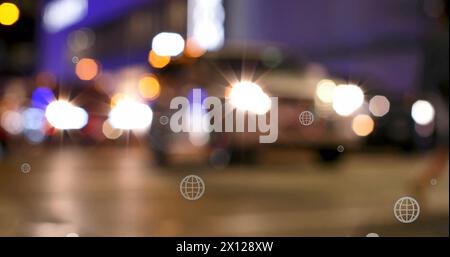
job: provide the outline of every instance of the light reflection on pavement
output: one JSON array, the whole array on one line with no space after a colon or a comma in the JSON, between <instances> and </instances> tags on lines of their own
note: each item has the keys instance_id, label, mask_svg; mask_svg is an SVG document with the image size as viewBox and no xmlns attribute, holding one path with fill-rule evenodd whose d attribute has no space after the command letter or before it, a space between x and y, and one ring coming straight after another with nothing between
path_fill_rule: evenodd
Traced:
<instances>
[{"instance_id":1,"label":"light reflection on pavement","mask_svg":"<svg viewBox=\"0 0 450 257\"><path fill-rule=\"evenodd\" d=\"M74 232L82 236L174 236L178 235L199 236L219 235L230 236L364 236L369 233L376 233L382 236L417 236L448 235L448 176L438 179L438 184L430 187L425 198L419 201L422 209L420 218L413 224L401 224L394 218L392 208L397 199L410 193L411 181L426 166L429 156L392 154L350 154L338 165L325 165L309 158L302 158L304 152L290 153L297 162L287 161L283 164L270 162L271 153L266 153L265 163L254 166L231 166L223 170L216 170L207 167L179 166L163 169L155 167L152 162L151 154L144 150L134 147L127 149L108 147L65 147L58 150L43 149L27 154L14 154L0 163L0 235L37 236L63 236ZM179 193L179 182L187 174L196 174L202 177L206 184L206 192L199 201L187 201ZM32 165L31 173L20 173L20 166L24 161Z\"/></svg>"}]
</instances>

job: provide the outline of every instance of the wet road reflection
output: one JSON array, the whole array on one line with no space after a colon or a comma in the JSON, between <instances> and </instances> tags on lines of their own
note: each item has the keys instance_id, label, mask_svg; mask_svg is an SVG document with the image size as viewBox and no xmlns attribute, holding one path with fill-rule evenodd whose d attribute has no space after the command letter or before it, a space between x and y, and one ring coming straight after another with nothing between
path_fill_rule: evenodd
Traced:
<instances>
[{"instance_id":1,"label":"wet road reflection","mask_svg":"<svg viewBox=\"0 0 450 257\"><path fill-rule=\"evenodd\" d=\"M428 156L403 156L399 154L350 154L338 165L325 165L311 159L306 154L292 152L284 157L286 161L282 165L274 153L266 153L265 163L254 166L231 166L221 170L205 167L193 167L179 166L163 169L155 167L150 154L143 149L132 147L127 149L108 147L65 147L58 150L42 148L35 152L11 155L0 163L0 235L39 236L64 236L70 233L75 233L81 236L150 236L195 235L297 235L364 236L369 233L376 233L383 236L396 235L417 236L448 235L448 177L440 178L421 201L421 215L415 223L406 225L395 220L392 210L394 202L400 197L411 193L410 182L423 168L427 161ZM202 177L206 184L206 192L199 201L186 201L179 192L179 182L187 174L196 174ZM29 173L22 173L19 166L24 162L29 162L32 168ZM290 158L298 160L291 163ZM271 155L277 162L271 161Z\"/></svg>"}]
</instances>

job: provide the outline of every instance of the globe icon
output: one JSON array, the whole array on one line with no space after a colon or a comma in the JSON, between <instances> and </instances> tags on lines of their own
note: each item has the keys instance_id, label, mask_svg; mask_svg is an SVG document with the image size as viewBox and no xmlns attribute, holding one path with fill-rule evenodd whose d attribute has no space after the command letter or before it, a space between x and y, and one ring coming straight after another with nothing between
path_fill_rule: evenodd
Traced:
<instances>
[{"instance_id":1,"label":"globe icon","mask_svg":"<svg viewBox=\"0 0 450 257\"><path fill-rule=\"evenodd\" d=\"M21 171L24 173L29 173L31 170L31 165L28 163L23 163L21 166Z\"/></svg>"},{"instance_id":2,"label":"globe icon","mask_svg":"<svg viewBox=\"0 0 450 257\"><path fill-rule=\"evenodd\" d=\"M419 216L420 212L420 207L418 203L414 198L410 197L402 197L395 203L394 208L394 214L398 221L402 222L403 223L411 223L415 221Z\"/></svg>"},{"instance_id":3,"label":"globe icon","mask_svg":"<svg viewBox=\"0 0 450 257\"><path fill-rule=\"evenodd\" d=\"M193 175L189 175L185 177L184 177L182 181L180 183L180 191L183 197L188 200L198 200L203 194L205 190L205 186L204 182L199 176Z\"/></svg>"},{"instance_id":4,"label":"globe icon","mask_svg":"<svg viewBox=\"0 0 450 257\"><path fill-rule=\"evenodd\" d=\"M314 120L314 116L312 112L308 111L304 111L300 113L299 119L300 123L305 126L308 126L312 124Z\"/></svg>"},{"instance_id":5,"label":"globe icon","mask_svg":"<svg viewBox=\"0 0 450 257\"><path fill-rule=\"evenodd\" d=\"M166 116L161 116L159 119L160 123L163 125L167 125L169 122L169 118Z\"/></svg>"}]
</instances>

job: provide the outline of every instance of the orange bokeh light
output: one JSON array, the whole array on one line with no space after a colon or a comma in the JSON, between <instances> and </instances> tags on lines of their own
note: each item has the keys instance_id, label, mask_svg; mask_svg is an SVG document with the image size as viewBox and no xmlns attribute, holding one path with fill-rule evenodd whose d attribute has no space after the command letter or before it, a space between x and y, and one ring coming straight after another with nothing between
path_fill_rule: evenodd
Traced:
<instances>
[{"instance_id":1,"label":"orange bokeh light","mask_svg":"<svg viewBox=\"0 0 450 257\"><path fill-rule=\"evenodd\" d=\"M158 80L155 76L151 75L146 75L140 79L138 85L141 96L147 99L154 99L158 97L160 93L160 85Z\"/></svg>"},{"instance_id":2,"label":"orange bokeh light","mask_svg":"<svg viewBox=\"0 0 450 257\"><path fill-rule=\"evenodd\" d=\"M95 60L88 58L82 58L76 65L75 72L79 79L87 81L92 79L95 78L98 73L98 65Z\"/></svg>"},{"instance_id":3,"label":"orange bokeh light","mask_svg":"<svg viewBox=\"0 0 450 257\"><path fill-rule=\"evenodd\" d=\"M122 93L118 93L114 94L111 98L111 105L110 103L111 107L117 106L116 105L117 103L121 101L125 100L129 98L128 96Z\"/></svg>"},{"instance_id":4,"label":"orange bokeh light","mask_svg":"<svg viewBox=\"0 0 450 257\"><path fill-rule=\"evenodd\" d=\"M152 49L149 53L148 60L152 67L157 68L162 68L169 64L170 60L170 56L160 56L156 54Z\"/></svg>"},{"instance_id":5,"label":"orange bokeh light","mask_svg":"<svg viewBox=\"0 0 450 257\"><path fill-rule=\"evenodd\" d=\"M228 98L232 89L232 88L231 84L229 87L228 85L225 89L224 95L226 99L227 98Z\"/></svg>"},{"instance_id":6,"label":"orange bokeh light","mask_svg":"<svg viewBox=\"0 0 450 257\"><path fill-rule=\"evenodd\" d=\"M352 128L355 134L359 136L366 136L373 132L374 128L374 123L373 119L370 116L362 114L361 115L357 115L353 120L352 124Z\"/></svg>"}]
</instances>

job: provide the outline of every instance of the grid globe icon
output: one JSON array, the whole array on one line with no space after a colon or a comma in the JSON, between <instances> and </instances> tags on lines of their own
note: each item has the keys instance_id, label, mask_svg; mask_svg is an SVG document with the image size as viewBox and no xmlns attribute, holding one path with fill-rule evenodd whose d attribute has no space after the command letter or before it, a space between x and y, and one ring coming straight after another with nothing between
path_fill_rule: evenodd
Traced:
<instances>
[{"instance_id":1,"label":"grid globe icon","mask_svg":"<svg viewBox=\"0 0 450 257\"><path fill-rule=\"evenodd\" d=\"M22 169L20 170L24 173L29 173L31 170L31 165L28 163L23 163L20 168Z\"/></svg>"},{"instance_id":2,"label":"grid globe icon","mask_svg":"<svg viewBox=\"0 0 450 257\"><path fill-rule=\"evenodd\" d=\"M189 175L185 177L184 177L182 181L180 183L180 191L183 197L188 200L197 200L202 197L203 194L205 190L205 186L204 182L199 176L193 175Z\"/></svg>"},{"instance_id":3,"label":"grid globe icon","mask_svg":"<svg viewBox=\"0 0 450 257\"><path fill-rule=\"evenodd\" d=\"M300 113L299 120L302 125L307 126L311 125L314 121L314 116L312 112L308 111L304 111Z\"/></svg>"},{"instance_id":4,"label":"grid globe icon","mask_svg":"<svg viewBox=\"0 0 450 257\"><path fill-rule=\"evenodd\" d=\"M403 223L411 223L415 221L419 216L420 212L420 207L418 203L414 198L410 197L403 197L399 199L398 200L394 206L394 214L398 221L402 222Z\"/></svg>"}]
</instances>

